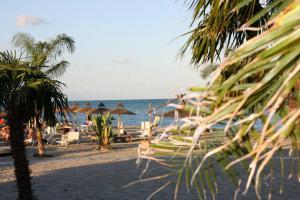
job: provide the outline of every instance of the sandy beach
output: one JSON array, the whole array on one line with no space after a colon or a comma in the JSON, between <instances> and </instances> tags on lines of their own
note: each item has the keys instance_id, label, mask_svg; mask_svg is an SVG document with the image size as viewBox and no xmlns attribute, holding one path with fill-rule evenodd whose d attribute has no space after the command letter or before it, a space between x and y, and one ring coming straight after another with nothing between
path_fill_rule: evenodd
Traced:
<instances>
[{"instance_id":1,"label":"sandy beach","mask_svg":"<svg viewBox=\"0 0 300 200\"><path fill-rule=\"evenodd\" d=\"M121 188L125 185L137 180L142 169L137 169L136 163L137 153L137 143L132 144L120 144L114 145L114 149L108 152L100 152L93 149L94 147L86 144L72 145L67 148L47 147L47 153L53 156L40 159L32 156L32 149L28 149L27 153L30 161L30 167L32 171L32 179L35 196L39 199L118 199L145 199L153 192L160 187L162 181L151 182L133 185L127 188ZM17 195L15 183L15 179L13 169L13 162L11 156L2 156L0 159L0 199L16 199ZM166 190L156 197L162 199L168 199L172 198L172 191Z\"/></svg>"},{"instance_id":2,"label":"sandy beach","mask_svg":"<svg viewBox=\"0 0 300 200\"><path fill-rule=\"evenodd\" d=\"M104 199L126 200L133 199L146 199L156 190L169 180L158 180L147 182L139 183L123 189L123 186L137 180L143 167L137 168L136 164L137 152L137 143L131 144L114 144L113 150L106 152L100 152L92 149L95 147L86 144L72 145L67 148L57 148L57 146L47 145L47 153L53 157L37 158L32 156L32 149L27 149L27 154L30 161L30 167L32 171L32 180L35 197L40 200L63 199L75 199L73 200L88 199L95 200ZM0 200L7 200L16 199L17 195L13 170L13 162L11 156L2 156L0 159ZM289 199L294 200L299 199L300 191L300 186L295 179L285 180L284 194L280 194L275 191L272 199ZM233 199L234 193L232 185L226 181L220 179L219 192L216 199L226 200ZM173 195L175 182L154 196L153 199L173 199ZM184 183L180 190L178 199L198 199L194 191L187 192ZM151 169L147 176L149 177L165 173L167 171L159 166L151 164ZM252 190L245 196L240 196L240 199L256 199ZM279 187L279 183L275 182L275 189Z\"/></svg>"}]
</instances>

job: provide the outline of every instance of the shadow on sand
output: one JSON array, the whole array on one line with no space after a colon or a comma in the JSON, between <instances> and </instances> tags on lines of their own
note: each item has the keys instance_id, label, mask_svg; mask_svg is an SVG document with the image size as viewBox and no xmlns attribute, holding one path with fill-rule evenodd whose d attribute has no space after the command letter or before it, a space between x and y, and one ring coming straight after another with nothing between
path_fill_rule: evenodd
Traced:
<instances>
[{"instance_id":1,"label":"shadow on sand","mask_svg":"<svg viewBox=\"0 0 300 200\"><path fill-rule=\"evenodd\" d=\"M37 176L32 179L35 195L41 200L50 200L54 199L58 200L67 199L93 199L102 200L111 199L115 200L146 199L152 193L169 180L165 179L139 183L126 188L121 187L133 181L137 180L139 175L143 168L137 169L134 158L131 160L108 163L91 165L54 170L43 175ZM278 179L274 181L274 191L272 199L277 200L285 199L292 200L299 199L300 191L300 184L294 179L284 181L285 186L283 195L278 193L279 184ZM215 199L219 200L226 200L233 199L234 193L233 186L219 172L217 175L220 181L219 188L219 192ZM16 189L14 182L8 182L0 185L0 199L16 199ZM175 183L172 184L157 194L153 199L160 199L164 200L173 199ZM187 192L184 181L181 186L178 199L198 199L195 191ZM167 170L152 164L151 169L147 177L161 174L165 174ZM257 199L251 189L245 197L240 195L238 199L243 199L252 200ZM267 192L263 192L263 199L267 199L268 189ZM275 172L280 169L275 166Z\"/></svg>"}]
</instances>

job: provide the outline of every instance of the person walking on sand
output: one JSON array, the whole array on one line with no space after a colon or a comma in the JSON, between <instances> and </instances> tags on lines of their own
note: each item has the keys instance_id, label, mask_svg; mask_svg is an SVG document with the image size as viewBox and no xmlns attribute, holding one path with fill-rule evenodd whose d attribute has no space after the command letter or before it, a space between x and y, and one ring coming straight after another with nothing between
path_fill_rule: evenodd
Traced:
<instances>
[{"instance_id":1,"label":"person walking on sand","mask_svg":"<svg viewBox=\"0 0 300 200\"><path fill-rule=\"evenodd\" d=\"M5 145L11 144L10 143L10 127L8 126L4 126L0 131L1 136L4 138Z\"/></svg>"},{"instance_id":2,"label":"person walking on sand","mask_svg":"<svg viewBox=\"0 0 300 200\"><path fill-rule=\"evenodd\" d=\"M2 118L0 118L0 125L1 127L4 126L5 122L6 121Z\"/></svg>"},{"instance_id":3,"label":"person walking on sand","mask_svg":"<svg viewBox=\"0 0 300 200\"><path fill-rule=\"evenodd\" d=\"M34 142L32 141L35 141L37 137L36 134L35 128L30 127L28 130L28 134L26 136L25 141L24 139L25 144L30 144Z\"/></svg>"}]
</instances>

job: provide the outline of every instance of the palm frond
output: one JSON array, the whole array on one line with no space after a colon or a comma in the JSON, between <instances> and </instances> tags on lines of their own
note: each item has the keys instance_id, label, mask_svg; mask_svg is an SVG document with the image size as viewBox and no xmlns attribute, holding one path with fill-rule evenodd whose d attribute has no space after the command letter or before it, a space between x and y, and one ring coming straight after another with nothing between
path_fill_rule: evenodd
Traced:
<instances>
[{"instance_id":1,"label":"palm frond","mask_svg":"<svg viewBox=\"0 0 300 200\"><path fill-rule=\"evenodd\" d=\"M69 64L70 63L64 60L63 60L58 63L52 66L48 66L47 68L48 68L45 72L47 75L56 77L60 76L65 72L67 67L68 67Z\"/></svg>"},{"instance_id":2,"label":"palm frond","mask_svg":"<svg viewBox=\"0 0 300 200\"><path fill-rule=\"evenodd\" d=\"M35 40L31 35L27 33L19 32L13 36L12 42L14 46L19 48L27 54L30 55L34 47L35 41Z\"/></svg>"},{"instance_id":3,"label":"palm frond","mask_svg":"<svg viewBox=\"0 0 300 200\"><path fill-rule=\"evenodd\" d=\"M31 63L32 68L35 68L39 70L43 70L44 68L48 68L46 72L47 73L52 76L60 76L65 72L66 68L69 64L66 60L58 60L64 51L68 51L69 53L73 53L75 49L75 43L74 39L66 34L58 34L55 38L48 41L37 41L30 35L26 33L17 33L13 38L13 44L21 49L27 56L26 60Z\"/></svg>"},{"instance_id":4,"label":"palm frond","mask_svg":"<svg viewBox=\"0 0 300 200\"><path fill-rule=\"evenodd\" d=\"M65 49L66 50L71 53L73 53L75 49L75 43L74 39L66 34L59 34L56 38L49 41L49 46L47 50L49 54L50 55L55 58L62 55L62 51L63 53Z\"/></svg>"},{"instance_id":5,"label":"palm frond","mask_svg":"<svg viewBox=\"0 0 300 200\"><path fill-rule=\"evenodd\" d=\"M64 118L64 112L68 107L67 98L62 91L64 84L51 78L44 72L36 68L32 68L29 62L24 61L13 52L5 51L7 52L0 52L0 106L7 110L12 110L18 112L18 116L24 123L36 115L36 109L43 111L43 118L46 123L53 126L57 121L56 112L58 109Z\"/></svg>"},{"instance_id":6,"label":"palm frond","mask_svg":"<svg viewBox=\"0 0 300 200\"><path fill-rule=\"evenodd\" d=\"M245 40L256 36L268 28L265 24L269 19L275 16L288 5L287 1L291 3L291 0L284 1L282 0L267 1L267 4L265 8L261 5L259 0L227 0L223 1L209 0L192 0L189 4L189 9L193 11L193 20L191 26L192 30L186 44L182 47L181 52L182 57L188 50L191 50L192 54L191 64L202 64L208 62L212 62L220 60L223 56L225 50L229 48L234 49L240 46ZM236 30L242 27L243 31L237 32ZM248 29L250 25L252 25L252 30Z\"/></svg>"},{"instance_id":7,"label":"palm frond","mask_svg":"<svg viewBox=\"0 0 300 200\"><path fill-rule=\"evenodd\" d=\"M284 148L289 149L291 153L290 156L297 160L294 156L300 149L299 130L300 104L299 99L300 61L300 33L299 29L300 23L300 0L292 0L281 9L280 13L275 16L269 17L269 21L264 25L269 26L264 32L249 40L233 51L217 69L210 83L208 88L192 88L193 93L185 98L188 103L185 107L194 110L189 117L182 119L180 126L171 127L164 131L172 135L166 140L162 140L163 136L154 142L149 148L141 149L141 158L154 160L153 156L167 166L175 166L180 169L190 168L191 172L189 179L191 185L195 185L201 198L208 190L213 197L216 193L217 179L212 176L215 167L221 167L236 187L240 187L240 177L246 177L244 192L248 192L249 187L254 186L256 194L259 200L263 181L271 164L272 158ZM244 7L253 2L244 0L237 4L235 9ZM300 181L300 175L294 173L297 177ZM270 5L276 1L269 1ZM293 106L289 105L293 100ZM206 112L201 112L204 108Z\"/></svg>"},{"instance_id":8,"label":"palm frond","mask_svg":"<svg viewBox=\"0 0 300 200\"><path fill-rule=\"evenodd\" d=\"M202 78L207 79L218 67L218 65L216 64L209 64L205 66L203 66L200 70L200 74Z\"/></svg>"}]
</instances>

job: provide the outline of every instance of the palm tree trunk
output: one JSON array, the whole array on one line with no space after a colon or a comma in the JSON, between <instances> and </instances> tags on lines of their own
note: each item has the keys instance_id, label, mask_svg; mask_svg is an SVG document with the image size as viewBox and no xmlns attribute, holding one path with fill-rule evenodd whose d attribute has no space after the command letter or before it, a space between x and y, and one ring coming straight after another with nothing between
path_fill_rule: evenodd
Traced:
<instances>
[{"instance_id":1,"label":"palm tree trunk","mask_svg":"<svg viewBox=\"0 0 300 200\"><path fill-rule=\"evenodd\" d=\"M45 150L44 145L42 139L42 127L38 119L37 120L37 135L38 151L38 156L41 157L45 156Z\"/></svg>"},{"instance_id":2,"label":"palm tree trunk","mask_svg":"<svg viewBox=\"0 0 300 200\"><path fill-rule=\"evenodd\" d=\"M103 141L103 147L106 149L108 149L110 144L109 141L109 135L108 137L109 132L108 127L106 127L104 128Z\"/></svg>"},{"instance_id":3,"label":"palm tree trunk","mask_svg":"<svg viewBox=\"0 0 300 200\"><path fill-rule=\"evenodd\" d=\"M98 150L101 150L103 147L103 138L101 136L100 134L98 138L99 138L99 143Z\"/></svg>"},{"instance_id":4,"label":"palm tree trunk","mask_svg":"<svg viewBox=\"0 0 300 200\"><path fill-rule=\"evenodd\" d=\"M24 137L24 132L23 121L16 116L16 115L11 112L9 112L8 117L8 124L10 128L11 146L11 150L14 161L16 179L17 183L17 187L19 192L18 199L23 200L29 200L33 199L33 197L30 178L30 174L28 161L26 158L25 152Z\"/></svg>"}]
</instances>

